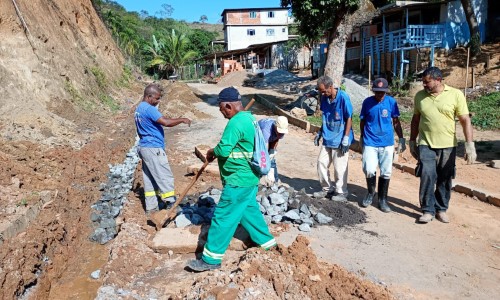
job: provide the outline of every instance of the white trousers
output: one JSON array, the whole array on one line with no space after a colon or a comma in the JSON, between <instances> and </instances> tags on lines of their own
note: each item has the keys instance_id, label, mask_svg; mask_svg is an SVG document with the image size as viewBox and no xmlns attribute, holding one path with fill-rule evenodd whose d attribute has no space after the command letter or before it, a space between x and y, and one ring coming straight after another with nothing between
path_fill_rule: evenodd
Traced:
<instances>
[{"instance_id":1,"label":"white trousers","mask_svg":"<svg viewBox=\"0 0 500 300\"><path fill-rule=\"evenodd\" d=\"M362 165L366 178L376 177L377 167L381 168L380 169L380 177L387 179L391 177L394 152L394 146L393 145L389 146L383 147L378 147L364 146L363 150L362 159Z\"/></svg>"},{"instance_id":2,"label":"white trousers","mask_svg":"<svg viewBox=\"0 0 500 300\"><path fill-rule=\"evenodd\" d=\"M339 194L348 194L347 186L348 170L348 164L349 152L344 154L338 149L328 148L322 145L317 162L317 169L320 183L324 191L329 192L335 192ZM333 183L331 179L329 168L333 162Z\"/></svg>"}]
</instances>

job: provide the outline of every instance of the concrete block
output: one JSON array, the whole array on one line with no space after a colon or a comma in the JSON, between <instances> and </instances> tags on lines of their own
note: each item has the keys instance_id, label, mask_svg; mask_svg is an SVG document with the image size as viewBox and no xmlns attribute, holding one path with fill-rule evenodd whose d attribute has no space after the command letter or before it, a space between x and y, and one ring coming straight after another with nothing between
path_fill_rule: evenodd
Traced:
<instances>
[{"instance_id":1,"label":"concrete block","mask_svg":"<svg viewBox=\"0 0 500 300\"><path fill-rule=\"evenodd\" d=\"M453 186L454 191L465 194L469 196L473 196L473 194L472 189L464 185L460 184L455 184L454 188Z\"/></svg>"},{"instance_id":2,"label":"concrete block","mask_svg":"<svg viewBox=\"0 0 500 300\"><path fill-rule=\"evenodd\" d=\"M182 228L163 228L157 232L151 243L151 247L157 252L166 254L170 251L180 254L202 252L207 236L209 227L207 224L202 226L190 226ZM246 230L239 225L228 248L229 250L240 251L246 250L253 244Z\"/></svg>"},{"instance_id":3,"label":"concrete block","mask_svg":"<svg viewBox=\"0 0 500 300\"><path fill-rule=\"evenodd\" d=\"M489 203L498 207L500 207L500 197L498 196L489 195L487 198Z\"/></svg>"},{"instance_id":4,"label":"concrete block","mask_svg":"<svg viewBox=\"0 0 500 300\"><path fill-rule=\"evenodd\" d=\"M478 190L472 190L472 194L473 196L478 198L480 200L486 202L488 202L487 195L485 192Z\"/></svg>"},{"instance_id":5,"label":"concrete block","mask_svg":"<svg viewBox=\"0 0 500 300\"><path fill-rule=\"evenodd\" d=\"M491 167L499 169L500 167L500 160L492 160L489 164Z\"/></svg>"},{"instance_id":6,"label":"concrete block","mask_svg":"<svg viewBox=\"0 0 500 300\"><path fill-rule=\"evenodd\" d=\"M321 126L310 124L310 128L308 132L314 133L318 132L321 128Z\"/></svg>"},{"instance_id":7,"label":"concrete block","mask_svg":"<svg viewBox=\"0 0 500 300\"><path fill-rule=\"evenodd\" d=\"M415 167L413 167L406 165L402 165L402 167L403 171L409 173L413 175L415 175Z\"/></svg>"}]
</instances>

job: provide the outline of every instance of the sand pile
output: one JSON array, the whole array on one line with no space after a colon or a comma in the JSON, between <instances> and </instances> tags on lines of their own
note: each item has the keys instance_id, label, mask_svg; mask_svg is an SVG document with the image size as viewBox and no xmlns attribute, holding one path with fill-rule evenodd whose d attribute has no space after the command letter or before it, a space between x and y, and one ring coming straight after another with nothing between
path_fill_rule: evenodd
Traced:
<instances>
[{"instance_id":1,"label":"sand pile","mask_svg":"<svg viewBox=\"0 0 500 300\"><path fill-rule=\"evenodd\" d=\"M191 119L202 119L211 118L211 116L199 111L193 104L201 101L185 83L179 82L175 82L173 83L163 84L165 99L160 105L160 111L167 116L173 118L185 117Z\"/></svg>"}]
</instances>

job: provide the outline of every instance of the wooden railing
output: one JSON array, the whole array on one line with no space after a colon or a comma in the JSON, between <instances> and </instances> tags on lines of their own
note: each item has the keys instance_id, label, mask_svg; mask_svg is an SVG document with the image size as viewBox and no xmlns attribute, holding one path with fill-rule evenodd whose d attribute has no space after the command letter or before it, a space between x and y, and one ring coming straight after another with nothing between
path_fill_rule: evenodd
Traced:
<instances>
[{"instance_id":1,"label":"wooden railing","mask_svg":"<svg viewBox=\"0 0 500 300\"><path fill-rule=\"evenodd\" d=\"M435 25L410 25L406 28L394 31L384 33L369 37L364 39L362 45L362 57L379 53L391 52L404 47L429 47L433 46L437 48L442 47L445 34L445 24L437 24Z\"/></svg>"}]
</instances>

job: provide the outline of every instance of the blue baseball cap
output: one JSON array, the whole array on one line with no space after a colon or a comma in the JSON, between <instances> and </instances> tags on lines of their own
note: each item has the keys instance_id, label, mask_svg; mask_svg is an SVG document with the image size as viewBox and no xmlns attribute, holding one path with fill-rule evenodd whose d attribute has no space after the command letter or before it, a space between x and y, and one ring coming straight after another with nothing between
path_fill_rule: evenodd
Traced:
<instances>
[{"instance_id":1,"label":"blue baseball cap","mask_svg":"<svg viewBox=\"0 0 500 300\"><path fill-rule=\"evenodd\" d=\"M218 97L218 101L221 102L234 102L241 101L241 96L236 88L232 87L229 87L224 89L219 93Z\"/></svg>"}]
</instances>

